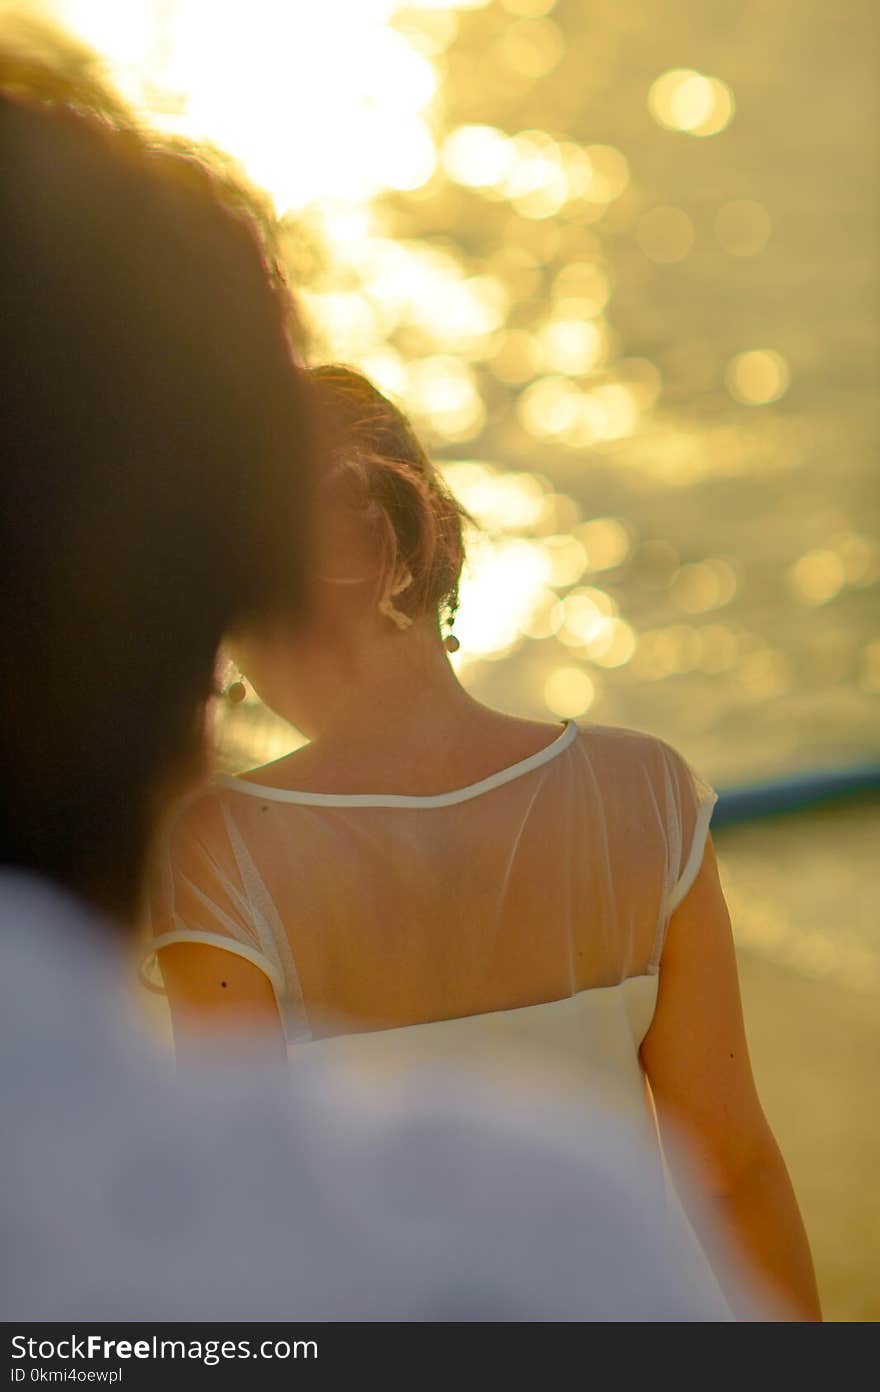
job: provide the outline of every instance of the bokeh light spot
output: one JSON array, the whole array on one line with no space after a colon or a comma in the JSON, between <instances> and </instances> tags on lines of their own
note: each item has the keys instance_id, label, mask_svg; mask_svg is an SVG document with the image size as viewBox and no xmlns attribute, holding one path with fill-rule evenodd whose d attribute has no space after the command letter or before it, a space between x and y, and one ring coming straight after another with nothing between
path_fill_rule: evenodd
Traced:
<instances>
[{"instance_id":1,"label":"bokeh light spot","mask_svg":"<svg viewBox=\"0 0 880 1392\"><path fill-rule=\"evenodd\" d=\"M490 360L489 367L495 377L509 385L521 385L534 378L540 367L542 355L540 342L536 336L524 330L511 330L504 334Z\"/></svg>"},{"instance_id":2,"label":"bokeh light spot","mask_svg":"<svg viewBox=\"0 0 880 1392\"><path fill-rule=\"evenodd\" d=\"M468 554L461 585L461 607L456 619L456 633L461 642L464 659L468 661L481 658L495 660L504 656L521 641L523 633L544 601L547 589L548 567L545 553L539 543L518 537L492 538L483 533L470 531L468 537Z\"/></svg>"},{"instance_id":3,"label":"bokeh light spot","mask_svg":"<svg viewBox=\"0 0 880 1392\"><path fill-rule=\"evenodd\" d=\"M556 715L565 718L576 718L588 710L595 698L595 685L585 671L575 667L559 667L548 676L544 688L544 698L548 709Z\"/></svg>"},{"instance_id":4,"label":"bokeh light spot","mask_svg":"<svg viewBox=\"0 0 880 1392\"><path fill-rule=\"evenodd\" d=\"M574 535L549 535L542 540L548 560L550 585L556 588L566 588L578 582L587 567L587 553L582 543Z\"/></svg>"},{"instance_id":5,"label":"bokeh light spot","mask_svg":"<svg viewBox=\"0 0 880 1392\"><path fill-rule=\"evenodd\" d=\"M552 286L552 294L557 301L578 303L584 316L598 315L605 307L611 291L608 275L605 269L593 261L573 261L565 265L555 276Z\"/></svg>"},{"instance_id":6,"label":"bokeh light spot","mask_svg":"<svg viewBox=\"0 0 880 1392\"><path fill-rule=\"evenodd\" d=\"M616 617L604 619L600 630L586 645L587 654L592 661L607 669L615 669L624 666L632 660L637 644L637 637L632 627L625 621Z\"/></svg>"},{"instance_id":7,"label":"bokeh light spot","mask_svg":"<svg viewBox=\"0 0 880 1392\"><path fill-rule=\"evenodd\" d=\"M672 597L677 606L689 613L701 613L724 606L733 598L737 587L737 576L734 567L728 562L721 559L711 559L707 561L684 565L679 570L671 588Z\"/></svg>"},{"instance_id":8,"label":"bokeh light spot","mask_svg":"<svg viewBox=\"0 0 880 1392\"><path fill-rule=\"evenodd\" d=\"M538 379L522 393L517 402L517 414L525 430L536 438L559 436L577 420L582 395L571 382L561 376L549 376Z\"/></svg>"},{"instance_id":9,"label":"bokeh light spot","mask_svg":"<svg viewBox=\"0 0 880 1392\"><path fill-rule=\"evenodd\" d=\"M619 198L629 184L630 176L628 162L622 152L615 147L607 145L592 144L587 146L585 152L592 168L592 177L586 189L585 196L590 202L607 203Z\"/></svg>"},{"instance_id":10,"label":"bokeh light spot","mask_svg":"<svg viewBox=\"0 0 880 1392\"><path fill-rule=\"evenodd\" d=\"M545 499L545 485L534 475L522 472L501 472L489 463L473 460L449 462L443 469L444 477L456 496L479 525L494 532L524 533L534 529L542 518Z\"/></svg>"},{"instance_id":11,"label":"bokeh light spot","mask_svg":"<svg viewBox=\"0 0 880 1392\"><path fill-rule=\"evenodd\" d=\"M589 571L601 571L616 568L623 564L629 554L631 543L628 529L618 520L611 517L593 518L579 527L576 534L586 548Z\"/></svg>"},{"instance_id":12,"label":"bokeh light spot","mask_svg":"<svg viewBox=\"0 0 880 1392\"><path fill-rule=\"evenodd\" d=\"M540 349L543 365L553 372L569 375L582 375L587 373L601 361L604 356L607 340L602 326L595 321L579 319L561 318L546 323L540 334Z\"/></svg>"},{"instance_id":13,"label":"bokeh light spot","mask_svg":"<svg viewBox=\"0 0 880 1392\"><path fill-rule=\"evenodd\" d=\"M683 210L672 206L658 205L643 215L636 226L636 240L643 251L652 261L662 264L678 262L685 258L693 246L695 235L692 221Z\"/></svg>"},{"instance_id":14,"label":"bokeh light spot","mask_svg":"<svg viewBox=\"0 0 880 1392\"><path fill-rule=\"evenodd\" d=\"M543 18L525 18L510 24L503 34L500 47L503 60L510 69L519 76L531 79L539 79L547 75L558 65L565 51L565 41L561 29L551 20Z\"/></svg>"},{"instance_id":15,"label":"bokeh light spot","mask_svg":"<svg viewBox=\"0 0 880 1392\"><path fill-rule=\"evenodd\" d=\"M485 420L485 409L470 368L457 357L439 355L414 361L409 368L405 398L408 409L438 436L449 441L468 439L478 434Z\"/></svg>"},{"instance_id":16,"label":"bokeh light spot","mask_svg":"<svg viewBox=\"0 0 880 1392\"><path fill-rule=\"evenodd\" d=\"M463 185L475 188L484 188L500 183L510 171L514 152L506 135L496 128L484 125L465 125L457 128L448 135L443 143L441 156L443 165L450 178Z\"/></svg>"},{"instance_id":17,"label":"bokeh light spot","mask_svg":"<svg viewBox=\"0 0 880 1392\"><path fill-rule=\"evenodd\" d=\"M520 630L524 637L536 640L542 640L554 636L558 631L563 620L564 612L558 596L553 590L545 589L536 595L533 611L523 620Z\"/></svg>"},{"instance_id":18,"label":"bokeh light spot","mask_svg":"<svg viewBox=\"0 0 880 1392\"><path fill-rule=\"evenodd\" d=\"M739 402L749 405L762 405L771 403L783 396L789 386L790 376L788 366L782 355L773 350L749 350L734 357L727 366L725 378L729 393Z\"/></svg>"},{"instance_id":19,"label":"bokeh light spot","mask_svg":"<svg viewBox=\"0 0 880 1392\"><path fill-rule=\"evenodd\" d=\"M699 136L715 135L728 125L734 113L734 99L729 87L717 78L709 77L690 69L673 69L662 74L651 86L648 97L649 110L656 121L665 128Z\"/></svg>"},{"instance_id":20,"label":"bokeh light spot","mask_svg":"<svg viewBox=\"0 0 880 1392\"><path fill-rule=\"evenodd\" d=\"M791 589L802 603L818 607L836 597L846 582L846 573L843 562L835 551L823 547L806 553L791 568L788 576Z\"/></svg>"}]
</instances>

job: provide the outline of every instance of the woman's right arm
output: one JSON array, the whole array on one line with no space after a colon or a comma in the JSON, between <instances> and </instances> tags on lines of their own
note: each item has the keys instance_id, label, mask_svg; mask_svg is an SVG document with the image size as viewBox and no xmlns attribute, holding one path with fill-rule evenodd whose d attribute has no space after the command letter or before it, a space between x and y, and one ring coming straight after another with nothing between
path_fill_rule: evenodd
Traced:
<instances>
[{"instance_id":1,"label":"woman's right arm","mask_svg":"<svg viewBox=\"0 0 880 1392\"><path fill-rule=\"evenodd\" d=\"M196 942L178 942L159 949L159 960L170 1007L176 1052L179 1060L204 1059L212 1041L224 1041L218 1048L226 1058L237 1043L247 1057L286 1062L286 1044L273 988L266 974L251 962L233 952Z\"/></svg>"},{"instance_id":2,"label":"woman's right arm","mask_svg":"<svg viewBox=\"0 0 880 1392\"><path fill-rule=\"evenodd\" d=\"M208 791L182 807L157 849L149 903L149 936L156 950L164 988L168 998L178 1059L243 1052L278 1058L285 1054L285 1040L273 982L278 966L266 958L230 835L230 821L221 798ZM153 971L147 970L146 979L158 985Z\"/></svg>"},{"instance_id":3,"label":"woman's right arm","mask_svg":"<svg viewBox=\"0 0 880 1392\"><path fill-rule=\"evenodd\" d=\"M690 1142L721 1230L729 1233L745 1256L802 1320L822 1319L809 1245L785 1164L759 1101L748 1056L732 934L712 840L708 836L701 868L689 891L670 919L660 965L659 995L654 1019L640 1051L656 1104L661 1130L669 1123Z\"/></svg>"}]
</instances>

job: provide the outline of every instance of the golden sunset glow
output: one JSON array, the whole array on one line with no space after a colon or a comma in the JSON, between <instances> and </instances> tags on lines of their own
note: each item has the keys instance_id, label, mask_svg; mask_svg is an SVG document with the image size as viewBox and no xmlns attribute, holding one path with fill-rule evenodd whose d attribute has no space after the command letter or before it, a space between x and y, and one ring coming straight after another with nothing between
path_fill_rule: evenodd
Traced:
<instances>
[{"instance_id":1,"label":"golden sunset glow","mask_svg":"<svg viewBox=\"0 0 880 1392\"><path fill-rule=\"evenodd\" d=\"M842 1319L879 1319L880 1270L858 1193L874 1184L876 1147L863 1137L862 1171L832 1173L833 1135L874 1106L868 1028L850 1038L841 1024L868 1018L880 986L880 940L874 880L878 743L880 532L877 399L876 86L877 6L866 0L829 4L660 5L621 0L22 0L27 16L57 21L98 53L107 77L147 123L192 143L218 146L274 206L309 363L340 361L361 369L403 409L470 518L451 663L466 688L489 705L531 719L646 730L672 742L722 790L719 859L746 978L771 1102L786 1117L819 1239L820 1274ZM250 687L241 705L217 704L217 755L229 772L282 757L304 738L265 707ZM796 810L805 785L843 773L864 776L865 797ZM751 795L784 784L774 815L756 820ZM775 1050L796 1078L774 1074Z\"/></svg>"}]
</instances>

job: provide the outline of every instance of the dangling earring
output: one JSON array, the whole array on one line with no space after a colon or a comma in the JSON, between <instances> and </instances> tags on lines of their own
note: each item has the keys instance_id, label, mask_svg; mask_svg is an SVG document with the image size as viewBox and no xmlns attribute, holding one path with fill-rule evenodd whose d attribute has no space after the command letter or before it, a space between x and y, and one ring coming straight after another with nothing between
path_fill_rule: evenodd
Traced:
<instances>
[{"instance_id":1,"label":"dangling earring","mask_svg":"<svg viewBox=\"0 0 880 1392\"><path fill-rule=\"evenodd\" d=\"M240 678L230 684L225 693L225 694L231 705L237 705L241 703L246 699L247 693L247 689L243 680Z\"/></svg>"},{"instance_id":2,"label":"dangling earring","mask_svg":"<svg viewBox=\"0 0 880 1392\"><path fill-rule=\"evenodd\" d=\"M457 652L460 647L460 643L455 634L450 632L443 641L445 650L451 654Z\"/></svg>"}]
</instances>

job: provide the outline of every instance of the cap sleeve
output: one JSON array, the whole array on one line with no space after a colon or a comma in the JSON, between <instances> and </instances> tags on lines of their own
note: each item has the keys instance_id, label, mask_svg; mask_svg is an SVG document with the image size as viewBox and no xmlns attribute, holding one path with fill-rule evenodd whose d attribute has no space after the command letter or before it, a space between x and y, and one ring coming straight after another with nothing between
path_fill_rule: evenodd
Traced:
<instances>
[{"instance_id":1,"label":"cap sleeve","mask_svg":"<svg viewBox=\"0 0 880 1392\"><path fill-rule=\"evenodd\" d=\"M659 921L649 970L658 971L667 926L671 915L683 901L698 875L703 859L712 815L718 796L715 788L676 750L660 740L656 795L663 823L665 844L665 869Z\"/></svg>"},{"instance_id":2,"label":"cap sleeve","mask_svg":"<svg viewBox=\"0 0 880 1392\"><path fill-rule=\"evenodd\" d=\"M283 992L284 973L269 934L260 934L258 916L254 913L226 811L219 796L204 795L184 807L163 839L157 859L149 898L144 951L139 974L148 989L162 992L164 987L157 955L161 948L178 943L201 943L229 951L252 962L269 978L278 996Z\"/></svg>"}]
</instances>

